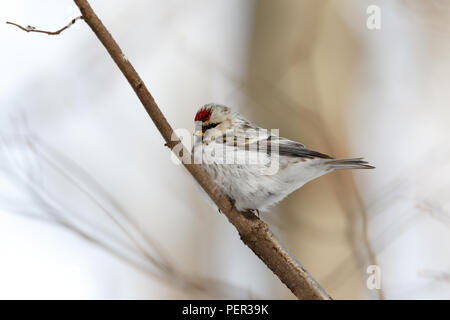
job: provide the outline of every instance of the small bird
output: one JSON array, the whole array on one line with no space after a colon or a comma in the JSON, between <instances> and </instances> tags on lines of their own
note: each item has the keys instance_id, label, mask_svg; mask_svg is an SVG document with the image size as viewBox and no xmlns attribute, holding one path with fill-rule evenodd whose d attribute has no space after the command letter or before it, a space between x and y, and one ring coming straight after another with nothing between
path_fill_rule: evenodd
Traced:
<instances>
[{"instance_id":1,"label":"small bird","mask_svg":"<svg viewBox=\"0 0 450 320\"><path fill-rule=\"evenodd\" d=\"M375 168L361 158L343 159L336 159L324 154L306 148L303 144L280 137L271 130L264 129L255 125L236 112L225 106L212 103L205 105L198 110L195 117L196 128L194 132L194 142L192 150L194 161L202 166L223 193L227 195L239 211L250 211L258 213L277 203L291 193L310 181L334 170L349 169L371 169Z\"/></svg>"}]
</instances>

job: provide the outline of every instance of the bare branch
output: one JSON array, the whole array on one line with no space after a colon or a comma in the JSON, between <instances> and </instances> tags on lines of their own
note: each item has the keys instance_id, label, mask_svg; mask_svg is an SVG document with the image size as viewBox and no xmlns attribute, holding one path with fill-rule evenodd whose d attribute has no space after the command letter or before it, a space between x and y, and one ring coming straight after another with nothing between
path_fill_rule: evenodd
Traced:
<instances>
[{"instance_id":1,"label":"bare branch","mask_svg":"<svg viewBox=\"0 0 450 320\"><path fill-rule=\"evenodd\" d=\"M29 25L26 27L24 27L16 23L7 21L6 24L14 25L15 26L26 32L31 32L42 33L50 35L57 35L59 34L73 25L78 20L83 19L83 16L79 16L73 19L72 19L70 23L58 30L53 32L51 31L40 30L35 28L35 27Z\"/></svg>"}]
</instances>

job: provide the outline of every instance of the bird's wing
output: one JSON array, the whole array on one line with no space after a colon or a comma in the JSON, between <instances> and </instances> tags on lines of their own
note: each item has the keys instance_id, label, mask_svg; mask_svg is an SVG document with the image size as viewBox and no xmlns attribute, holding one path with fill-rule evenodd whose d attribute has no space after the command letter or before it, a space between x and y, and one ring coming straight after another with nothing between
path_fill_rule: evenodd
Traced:
<instances>
[{"instance_id":1,"label":"bird's wing","mask_svg":"<svg viewBox=\"0 0 450 320\"><path fill-rule=\"evenodd\" d=\"M239 135L226 136L228 137L224 142L227 147L234 147L236 151L247 151L251 150L256 151L266 151L268 154L277 153L281 156L294 157L298 157L310 159L316 158L333 159L333 158L327 155L307 148L302 144L285 138L272 135L266 135L253 136L247 136L243 139L239 139Z\"/></svg>"},{"instance_id":2,"label":"bird's wing","mask_svg":"<svg viewBox=\"0 0 450 320\"><path fill-rule=\"evenodd\" d=\"M297 157L312 159L314 158L333 159L330 156L307 148L302 144L285 138L280 137L278 142L279 146L279 152L280 156Z\"/></svg>"}]
</instances>

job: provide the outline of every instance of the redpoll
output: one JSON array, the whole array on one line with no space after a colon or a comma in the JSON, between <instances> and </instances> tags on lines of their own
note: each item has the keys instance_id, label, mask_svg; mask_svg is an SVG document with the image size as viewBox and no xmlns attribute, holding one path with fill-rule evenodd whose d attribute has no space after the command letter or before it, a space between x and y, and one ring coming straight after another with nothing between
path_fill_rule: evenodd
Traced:
<instances>
[{"instance_id":1,"label":"redpoll","mask_svg":"<svg viewBox=\"0 0 450 320\"><path fill-rule=\"evenodd\" d=\"M254 210L262 210L280 201L288 195L308 182L329 172L342 169L370 169L375 168L360 158L346 159L336 159L324 154L308 149L300 143L283 138L278 136L278 130L267 130L256 126L236 112L227 107L216 104L208 104L199 109L195 117L196 127L193 149L194 160L202 166L218 186L230 199L239 211Z\"/></svg>"}]
</instances>

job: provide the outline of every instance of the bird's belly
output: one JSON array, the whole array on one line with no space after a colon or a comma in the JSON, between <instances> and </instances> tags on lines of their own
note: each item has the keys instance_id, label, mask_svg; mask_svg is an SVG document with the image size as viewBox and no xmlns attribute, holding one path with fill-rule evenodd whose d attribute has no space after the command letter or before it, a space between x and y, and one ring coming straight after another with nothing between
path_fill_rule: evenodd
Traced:
<instances>
[{"instance_id":1,"label":"bird's belly","mask_svg":"<svg viewBox=\"0 0 450 320\"><path fill-rule=\"evenodd\" d=\"M271 175L263 174L260 165L216 164L203 165L205 169L224 194L235 201L234 205L239 210L257 209L262 210L280 201L289 194L302 186L309 181L325 173L324 169L316 168L315 163L299 163L284 168L280 168L276 174Z\"/></svg>"},{"instance_id":2,"label":"bird's belly","mask_svg":"<svg viewBox=\"0 0 450 320\"><path fill-rule=\"evenodd\" d=\"M235 207L239 210L258 209L258 203L270 194L269 185L264 177L259 175L259 171L255 168L248 166L231 164L227 165L213 164L203 166L211 177L221 190L224 193L233 200Z\"/></svg>"}]
</instances>

